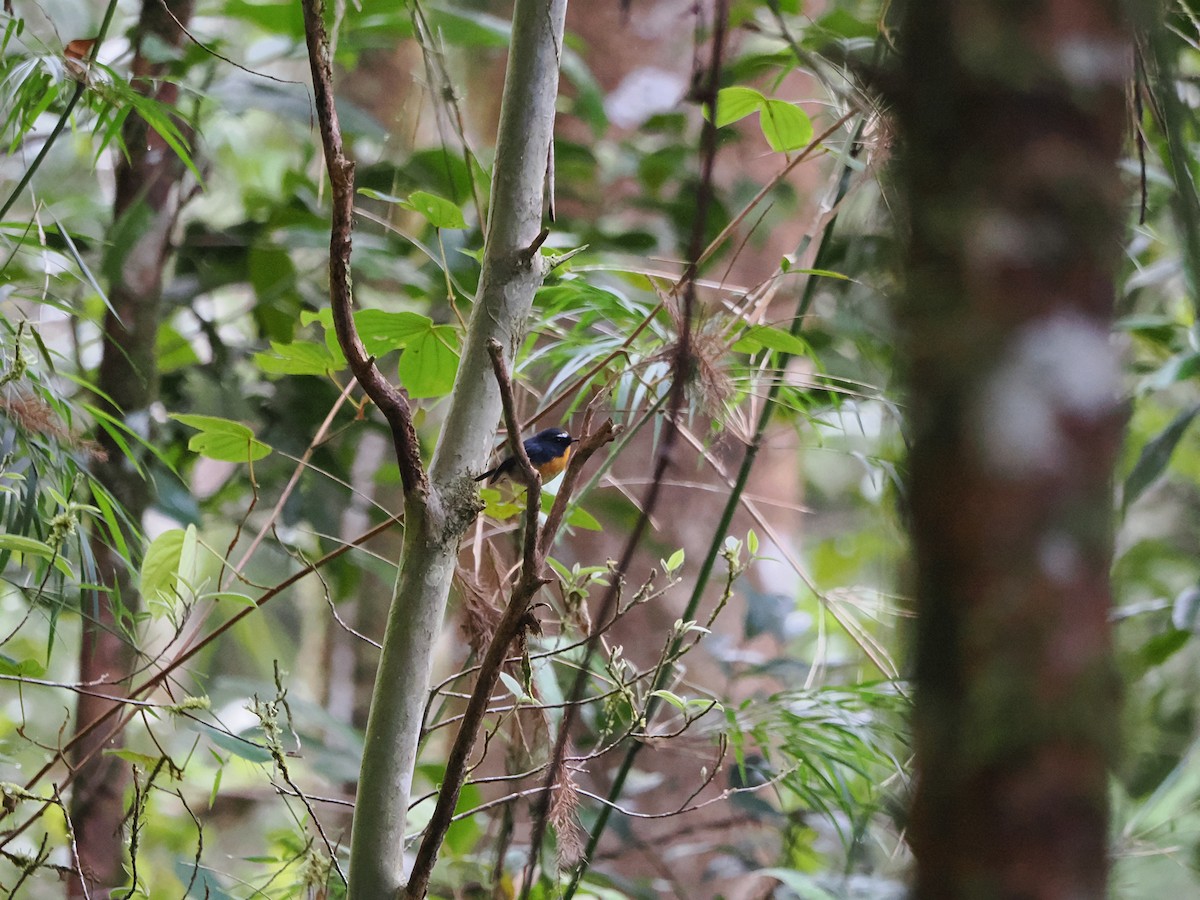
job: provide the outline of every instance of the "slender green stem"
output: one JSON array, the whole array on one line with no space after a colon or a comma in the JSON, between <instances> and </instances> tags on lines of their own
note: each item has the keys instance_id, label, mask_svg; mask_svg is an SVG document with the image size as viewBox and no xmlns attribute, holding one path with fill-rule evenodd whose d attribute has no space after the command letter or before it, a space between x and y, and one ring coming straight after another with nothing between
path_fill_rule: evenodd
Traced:
<instances>
[{"instance_id":1,"label":"slender green stem","mask_svg":"<svg viewBox=\"0 0 1200 900\"><path fill-rule=\"evenodd\" d=\"M71 115L86 89L86 76L88 68L95 59L104 40L117 7L117 0L110 0L105 12L98 35L84 65L84 71L80 76L64 110L33 161L24 173L0 209L0 220L4 217L30 182L66 125Z\"/></svg>"},{"instance_id":2,"label":"slender green stem","mask_svg":"<svg viewBox=\"0 0 1200 900\"><path fill-rule=\"evenodd\" d=\"M752 439L746 451L705 557L698 572L694 588L681 620L688 621L694 618L731 524L765 435L777 407L776 399L784 383L784 373L793 354L781 352L776 357L775 372ZM564 900L572 898L589 866L609 819L643 743L635 741L630 744L615 775L605 803L601 805L580 863L564 893ZM820 276L813 274L807 281L790 328L791 335L799 335L805 317L812 303ZM827 267L837 218L835 214L824 229L814 260L813 268L818 270ZM655 680L645 711L645 720L648 726L660 704L660 697L652 692L664 689L671 672L671 666L663 666ZM839 203L848 191L853 170L847 157L840 172L836 199ZM665 658L669 659L678 655L684 636L679 634L672 642ZM861 119L851 138L851 146L856 147L864 124Z\"/></svg>"}]
</instances>

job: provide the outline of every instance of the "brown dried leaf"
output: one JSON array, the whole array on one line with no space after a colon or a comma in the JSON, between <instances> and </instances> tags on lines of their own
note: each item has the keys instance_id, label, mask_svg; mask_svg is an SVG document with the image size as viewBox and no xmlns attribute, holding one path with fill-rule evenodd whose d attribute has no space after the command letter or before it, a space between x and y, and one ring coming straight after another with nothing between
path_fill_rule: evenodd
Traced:
<instances>
[{"instance_id":1,"label":"brown dried leaf","mask_svg":"<svg viewBox=\"0 0 1200 900\"><path fill-rule=\"evenodd\" d=\"M64 56L69 60L83 61L87 58L93 47L96 44L97 38L81 38L70 41L66 46L64 50Z\"/></svg>"}]
</instances>

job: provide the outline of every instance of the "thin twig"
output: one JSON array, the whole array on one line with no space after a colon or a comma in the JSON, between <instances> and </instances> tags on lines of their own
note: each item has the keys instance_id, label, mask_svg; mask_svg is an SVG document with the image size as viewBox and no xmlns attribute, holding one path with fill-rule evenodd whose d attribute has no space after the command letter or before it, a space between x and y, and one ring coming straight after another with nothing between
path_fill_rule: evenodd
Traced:
<instances>
[{"instance_id":1,"label":"thin twig","mask_svg":"<svg viewBox=\"0 0 1200 900\"><path fill-rule=\"evenodd\" d=\"M131 690L128 697L117 698L120 702L111 706L101 715L75 734L26 782L25 789L30 790L80 742L114 716L130 701L157 688L178 669L215 640L265 604L308 575L351 550L392 528L402 517L393 516L299 570L269 589L250 606L240 610L212 631L203 639L175 656L165 667ZM91 752L75 761L76 768L90 759L113 739L127 724L132 714L111 728L103 740L97 742ZM19 826L5 833L0 843L1 848L25 831L46 809L53 801L47 799L38 810ZM73 780L75 769L71 769L60 786L65 788Z\"/></svg>"}]
</instances>

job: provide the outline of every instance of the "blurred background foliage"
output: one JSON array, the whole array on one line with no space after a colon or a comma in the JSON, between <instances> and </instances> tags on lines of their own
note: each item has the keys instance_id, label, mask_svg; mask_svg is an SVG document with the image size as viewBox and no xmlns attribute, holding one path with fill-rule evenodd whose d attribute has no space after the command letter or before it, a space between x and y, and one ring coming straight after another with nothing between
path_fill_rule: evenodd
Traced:
<instances>
[{"instance_id":1,"label":"blurred background foliage","mask_svg":"<svg viewBox=\"0 0 1200 900\"><path fill-rule=\"evenodd\" d=\"M72 865L70 824L53 803L54 773L22 788L70 733L80 625L102 599L87 536L100 533L140 574L144 604L120 623L147 673L309 563L353 542L400 507L385 425L354 392L330 331L325 288L328 189L315 132L300 11L292 1L211 0L197 6L183 51L160 47L180 99L170 108L130 88L135 3L13 2L0 36L0 324L0 779L9 830L52 801L24 832L5 832L0 886L18 896L59 896L57 866ZM647 743L578 889L580 896L901 897L907 857L903 839L907 776L902 401L894 386L886 297L894 278L886 164L891 131L871 85L888 70L894 12L872 0L739 0L731 5L710 240L723 235L700 270L703 306L688 434L634 581L658 567L654 596L615 625L576 748L594 756L576 776L581 829L592 829L617 758L634 739ZM435 879L437 897L510 896L522 865L522 803L510 783L486 780L544 756L590 593L604 580L649 475L678 320L672 295L695 210L701 109L688 98L711 32L708 7L679 0L573 5L570 9L554 163L555 222L543 253L564 258L540 292L518 366L522 415L569 426L589 402L627 427L591 482L560 546L530 672L506 679L509 705L530 695L549 706L532 724L498 711L488 759L464 798ZM1114 776L1114 897L1187 896L1200 889L1200 733L1194 687L1200 627L1200 491L1197 168L1198 32L1194 5L1179 1L1143 38L1129 129L1130 232L1122 267L1118 339L1128 348L1129 436L1117 496L1116 620L1126 693L1125 760ZM129 896L341 896L333 857L344 857L367 696L399 542L394 528L329 561L203 648L129 723L124 757L137 771L126 830L139 836ZM354 283L367 350L417 398L421 438L432 447L476 281L510 8L501 2L407 3L361 0L338 7L334 27L341 121L359 168ZM138 422L105 415L93 393L108 286L132 244L112 220L113 176L127 116L139 116L187 163L158 331L159 401ZM462 561L469 578L446 628L443 694L431 705L431 726L454 714L472 652L471 596L492 597L511 556L512 496L496 490ZM625 677L660 661L709 546L724 547L724 561L696 619L717 613L644 722L648 683ZM155 488L151 513L133 524L88 471L104 428ZM772 417L729 534L714 532L723 499L768 403ZM445 730L433 728L423 750L419 795L439 784ZM540 896L572 879L547 865Z\"/></svg>"}]
</instances>

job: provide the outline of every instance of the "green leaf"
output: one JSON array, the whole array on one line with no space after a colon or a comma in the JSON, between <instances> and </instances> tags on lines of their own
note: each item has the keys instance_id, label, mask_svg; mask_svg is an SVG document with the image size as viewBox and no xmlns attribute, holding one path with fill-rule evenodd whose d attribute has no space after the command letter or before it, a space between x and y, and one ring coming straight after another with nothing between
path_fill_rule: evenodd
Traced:
<instances>
[{"instance_id":1,"label":"green leaf","mask_svg":"<svg viewBox=\"0 0 1200 900\"><path fill-rule=\"evenodd\" d=\"M182 589L193 587L197 579L197 568L199 548L198 534L195 525L188 525L185 530L171 529L160 534L149 546L143 561L139 584L140 592L144 598L173 606Z\"/></svg>"},{"instance_id":2,"label":"green leaf","mask_svg":"<svg viewBox=\"0 0 1200 900\"><path fill-rule=\"evenodd\" d=\"M51 546L42 541L20 535L3 532L0 536L0 550L30 554L47 559L55 558L55 551Z\"/></svg>"},{"instance_id":3,"label":"green leaf","mask_svg":"<svg viewBox=\"0 0 1200 900\"><path fill-rule=\"evenodd\" d=\"M1185 630L1173 629L1172 630L1158 634L1145 641L1139 649L1137 655L1146 667L1159 666L1167 660L1186 645L1191 637L1191 632Z\"/></svg>"},{"instance_id":4,"label":"green leaf","mask_svg":"<svg viewBox=\"0 0 1200 900\"><path fill-rule=\"evenodd\" d=\"M159 328L156 338L156 354L160 375L188 368L199 363L199 357L189 340L168 324L163 323Z\"/></svg>"},{"instance_id":5,"label":"green leaf","mask_svg":"<svg viewBox=\"0 0 1200 900\"><path fill-rule=\"evenodd\" d=\"M650 696L659 698L664 700L682 712L686 711L687 705L684 699L668 690L655 690L650 693Z\"/></svg>"},{"instance_id":6,"label":"green leaf","mask_svg":"<svg viewBox=\"0 0 1200 900\"><path fill-rule=\"evenodd\" d=\"M512 676L505 672L500 672L499 676L506 688L518 702L529 700L528 694L519 682Z\"/></svg>"},{"instance_id":7,"label":"green leaf","mask_svg":"<svg viewBox=\"0 0 1200 900\"><path fill-rule=\"evenodd\" d=\"M436 195L423 191L413 191L407 200L400 202L401 206L419 213L436 228L461 229L467 228L467 224L460 208L451 201Z\"/></svg>"},{"instance_id":8,"label":"green leaf","mask_svg":"<svg viewBox=\"0 0 1200 900\"><path fill-rule=\"evenodd\" d=\"M418 399L444 396L452 390L459 360L457 331L453 326L437 325L428 329L425 334L410 342L400 358L398 369L399 378L411 397Z\"/></svg>"},{"instance_id":9,"label":"green leaf","mask_svg":"<svg viewBox=\"0 0 1200 900\"><path fill-rule=\"evenodd\" d=\"M405 202L405 198L390 194L367 187L362 187L357 189L357 193L366 197L388 203L395 204L401 204ZM308 316L312 313L304 313Z\"/></svg>"},{"instance_id":10,"label":"green leaf","mask_svg":"<svg viewBox=\"0 0 1200 900\"><path fill-rule=\"evenodd\" d=\"M722 127L739 120L761 109L767 101L761 93L753 89L739 86L725 88L720 90L717 97L717 127Z\"/></svg>"},{"instance_id":11,"label":"green leaf","mask_svg":"<svg viewBox=\"0 0 1200 900\"><path fill-rule=\"evenodd\" d=\"M291 375L313 375L322 376L345 368L346 362L339 352L336 356L325 344L307 341L297 341L285 344L271 341L272 353L256 353L253 358L259 369L266 374Z\"/></svg>"},{"instance_id":12,"label":"green leaf","mask_svg":"<svg viewBox=\"0 0 1200 900\"><path fill-rule=\"evenodd\" d=\"M116 757L139 767L146 771L150 771L158 764L160 757L151 756L131 750L130 749L106 749L102 751L104 755Z\"/></svg>"},{"instance_id":13,"label":"green leaf","mask_svg":"<svg viewBox=\"0 0 1200 900\"><path fill-rule=\"evenodd\" d=\"M189 588L194 588L198 579L198 561L199 545L197 529L194 524L188 524L184 532L184 537L180 551L176 582L177 586L185 586Z\"/></svg>"},{"instance_id":14,"label":"green leaf","mask_svg":"<svg viewBox=\"0 0 1200 900\"><path fill-rule=\"evenodd\" d=\"M1200 353L1190 352L1191 353L1173 355L1155 372L1146 378L1142 390L1162 390L1176 383L1194 378L1200 371Z\"/></svg>"},{"instance_id":15,"label":"green leaf","mask_svg":"<svg viewBox=\"0 0 1200 900\"><path fill-rule=\"evenodd\" d=\"M785 152L802 148L810 143L814 134L811 118L798 106L782 101L770 99L765 101L760 113L760 127L769 145L777 152Z\"/></svg>"},{"instance_id":16,"label":"green leaf","mask_svg":"<svg viewBox=\"0 0 1200 900\"><path fill-rule=\"evenodd\" d=\"M685 550L681 548L673 553L664 563L664 567L667 572L673 572L679 569L683 564L685 560Z\"/></svg>"},{"instance_id":17,"label":"green leaf","mask_svg":"<svg viewBox=\"0 0 1200 900\"><path fill-rule=\"evenodd\" d=\"M566 518L566 524L585 530L598 532L603 530L601 523L592 515L580 506L575 506L568 514Z\"/></svg>"},{"instance_id":18,"label":"green leaf","mask_svg":"<svg viewBox=\"0 0 1200 900\"><path fill-rule=\"evenodd\" d=\"M1163 431L1144 446L1134 467L1125 480L1122 501L1122 510L1128 509L1141 495L1165 470L1179 442L1194 418L1200 413L1200 404L1180 413Z\"/></svg>"},{"instance_id":19,"label":"green leaf","mask_svg":"<svg viewBox=\"0 0 1200 900\"><path fill-rule=\"evenodd\" d=\"M753 326L746 331L732 347L736 352L755 353L764 348L786 353L795 356L804 356L810 353L810 346L801 338L781 329L769 326Z\"/></svg>"},{"instance_id":20,"label":"green leaf","mask_svg":"<svg viewBox=\"0 0 1200 900\"><path fill-rule=\"evenodd\" d=\"M546 561L552 570L557 574L561 581L568 584L573 580L570 571L560 562L554 558L547 556Z\"/></svg>"},{"instance_id":21,"label":"green leaf","mask_svg":"<svg viewBox=\"0 0 1200 900\"><path fill-rule=\"evenodd\" d=\"M173 604L176 598L175 592L183 547L187 536L183 529L170 529L162 533L152 542L145 555L142 566L139 585L141 595L148 600L158 600Z\"/></svg>"},{"instance_id":22,"label":"green leaf","mask_svg":"<svg viewBox=\"0 0 1200 900\"><path fill-rule=\"evenodd\" d=\"M218 601L225 601L233 604L237 606L249 608L257 606L257 601L253 598L243 593L227 591L222 591L207 595L212 599Z\"/></svg>"},{"instance_id":23,"label":"green leaf","mask_svg":"<svg viewBox=\"0 0 1200 900\"><path fill-rule=\"evenodd\" d=\"M389 312L381 310L370 309L357 312L354 317L355 324L365 348L369 354L378 357L394 350L406 348L411 342L432 331L434 326L431 318L412 312Z\"/></svg>"},{"instance_id":24,"label":"green leaf","mask_svg":"<svg viewBox=\"0 0 1200 900\"><path fill-rule=\"evenodd\" d=\"M188 448L201 455L215 460L240 463L261 459L270 454L272 448L255 437L253 431L243 424L219 417L189 414L171 414L171 418L200 431L189 440Z\"/></svg>"},{"instance_id":25,"label":"green leaf","mask_svg":"<svg viewBox=\"0 0 1200 900\"><path fill-rule=\"evenodd\" d=\"M752 528L747 532L746 545L751 555L756 555L759 547L759 540L756 533Z\"/></svg>"},{"instance_id":26,"label":"green leaf","mask_svg":"<svg viewBox=\"0 0 1200 900\"><path fill-rule=\"evenodd\" d=\"M4 654L0 654L0 674L19 677L40 678L46 673L43 665L34 659L17 660Z\"/></svg>"},{"instance_id":27,"label":"green leaf","mask_svg":"<svg viewBox=\"0 0 1200 900\"><path fill-rule=\"evenodd\" d=\"M845 274L833 270L817 268L796 268L790 258L785 256L781 260L780 265L781 271L791 274L798 274L821 277L849 282L854 280Z\"/></svg>"}]
</instances>

